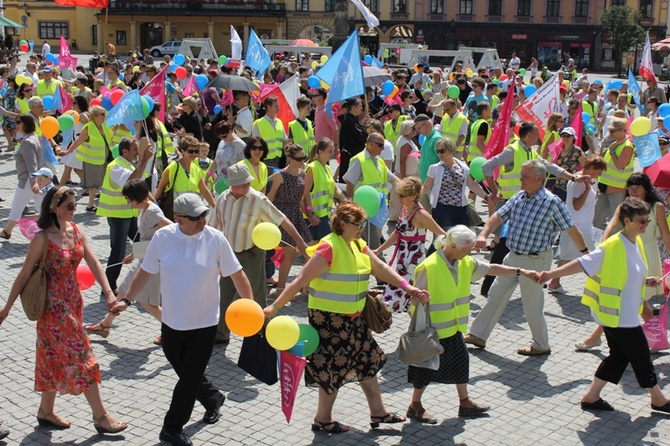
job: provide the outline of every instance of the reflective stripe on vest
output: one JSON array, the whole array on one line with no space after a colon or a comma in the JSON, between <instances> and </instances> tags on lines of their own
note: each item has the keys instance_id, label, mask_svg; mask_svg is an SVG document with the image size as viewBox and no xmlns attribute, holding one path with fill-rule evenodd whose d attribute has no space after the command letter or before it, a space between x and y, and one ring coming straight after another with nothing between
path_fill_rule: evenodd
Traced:
<instances>
[{"instance_id":1,"label":"reflective stripe on vest","mask_svg":"<svg viewBox=\"0 0 670 446\"><path fill-rule=\"evenodd\" d=\"M289 126L291 132L293 143L298 145L305 150L304 151L308 153L312 148L315 144L315 139L313 127L311 122L307 119L306 121L307 127L307 131L303 126L298 120L290 121Z\"/></svg>"},{"instance_id":2,"label":"reflective stripe on vest","mask_svg":"<svg viewBox=\"0 0 670 446\"><path fill-rule=\"evenodd\" d=\"M528 152L522 147L520 141L517 141L510 145L514 152L514 162L512 170L508 171L504 165L500 170L500 175L498 179L498 188L503 198L508 199L521 190L521 185L520 181L521 173L521 169L524 162L535 159L539 159L539 155L532 149Z\"/></svg>"},{"instance_id":3,"label":"reflective stripe on vest","mask_svg":"<svg viewBox=\"0 0 670 446\"><path fill-rule=\"evenodd\" d=\"M459 332L466 333L470 306L470 283L475 266L475 260L469 255L458 261L457 282L455 282L451 271L446 264L444 259L440 253L435 252L418 265L415 270L415 277L424 269L427 279L427 287L432 299L429 306L431 325L435 328L440 339L448 338Z\"/></svg>"},{"instance_id":4,"label":"reflective stripe on vest","mask_svg":"<svg viewBox=\"0 0 670 446\"><path fill-rule=\"evenodd\" d=\"M76 152L76 158L84 162L95 165L102 165L105 163L107 156L105 142L98 128L95 124L93 120L90 120L84 127L88 133L88 140L82 143ZM109 141L111 140L111 133L108 127L104 123L102 129L105 134L105 138Z\"/></svg>"},{"instance_id":5,"label":"reflective stripe on vest","mask_svg":"<svg viewBox=\"0 0 670 446\"><path fill-rule=\"evenodd\" d=\"M329 215L333 205L334 191L335 183L329 166L323 166L317 159L307 166L311 170L313 179L313 185L310 197L314 215L321 218Z\"/></svg>"},{"instance_id":6,"label":"reflective stripe on vest","mask_svg":"<svg viewBox=\"0 0 670 446\"><path fill-rule=\"evenodd\" d=\"M451 140L455 143L457 142L459 135L463 122L467 122L467 118L458 111L451 119L447 113L445 120L443 118L443 123L441 131L443 137ZM459 146L457 146L457 151L462 151L464 147L464 142ZM446 129L445 126L445 122L446 124Z\"/></svg>"},{"instance_id":7,"label":"reflective stripe on vest","mask_svg":"<svg viewBox=\"0 0 670 446\"><path fill-rule=\"evenodd\" d=\"M127 129L122 127L118 127L113 133L113 135L111 139L111 145L113 146L119 143L120 143L123 138L127 138L132 139L133 137L132 133L128 130Z\"/></svg>"},{"instance_id":8,"label":"reflective stripe on vest","mask_svg":"<svg viewBox=\"0 0 670 446\"><path fill-rule=\"evenodd\" d=\"M604 256L600 274L587 278L581 302L592 309L600 323L608 327L618 327L622 302L622 291L628 279L627 274L626 253L625 243L622 239L623 235L619 232L609 238L597 247L604 251ZM641 238L639 235L636 239L636 244L646 265L647 261ZM645 291L645 285L643 282L640 292L640 314L642 311L642 301Z\"/></svg>"},{"instance_id":9,"label":"reflective stripe on vest","mask_svg":"<svg viewBox=\"0 0 670 446\"><path fill-rule=\"evenodd\" d=\"M355 190L364 185L369 185L376 189L377 191L386 195L388 192L387 188L388 174L388 170L384 162L378 157L376 166L372 159L366 156L364 150L353 157L352 159L356 159L359 161L361 168L362 178L355 184Z\"/></svg>"},{"instance_id":10,"label":"reflective stripe on vest","mask_svg":"<svg viewBox=\"0 0 670 446\"><path fill-rule=\"evenodd\" d=\"M164 149L167 155L172 155L176 152L173 141L170 135L164 125L161 121L155 120L158 124L159 129L161 137L158 138L157 144L158 148L156 152L156 156L159 157L161 156Z\"/></svg>"},{"instance_id":11,"label":"reflective stripe on vest","mask_svg":"<svg viewBox=\"0 0 670 446\"><path fill-rule=\"evenodd\" d=\"M470 135L470 139L468 143L468 154L467 161L469 162L478 157L483 156L483 154L477 146L478 133L480 128L483 123L487 123L488 127L487 135L483 143L488 144L492 133L491 130L491 123L488 121L483 119L479 119L474 122L472 126Z\"/></svg>"},{"instance_id":12,"label":"reflective stripe on vest","mask_svg":"<svg viewBox=\"0 0 670 446\"><path fill-rule=\"evenodd\" d=\"M116 186L112 183L110 173L115 166L119 165L132 172L134 168L130 162L121 156L119 156L114 161L110 162L106 169L106 173L102 184L99 202L97 209L97 215L100 216L116 218L131 218L137 216L137 210L134 210L126 200L122 193L123 185Z\"/></svg>"},{"instance_id":13,"label":"reflective stripe on vest","mask_svg":"<svg viewBox=\"0 0 670 446\"><path fill-rule=\"evenodd\" d=\"M629 162L623 170L619 170L614 163L612 156L609 150L605 150L604 160L607 165L607 169L603 171L599 179L599 182L606 185L619 188L626 188L626 182L634 170L634 156L632 156ZM615 147L615 153L618 158L626 147L631 147L634 151L634 147L627 139L624 142Z\"/></svg>"},{"instance_id":14,"label":"reflective stripe on vest","mask_svg":"<svg viewBox=\"0 0 670 446\"><path fill-rule=\"evenodd\" d=\"M362 311L365 305L369 278L371 271L371 262L369 257L361 251L366 247L364 242L360 240L347 243L341 236L331 233L322 239L319 244L308 248L308 254L313 255L322 243L330 245L332 249L332 261L329 270L310 281L308 307L312 309L342 314L354 314Z\"/></svg>"},{"instance_id":15,"label":"reflective stripe on vest","mask_svg":"<svg viewBox=\"0 0 670 446\"><path fill-rule=\"evenodd\" d=\"M284 139L285 135L283 125L280 119L275 118L274 129L268 118L264 117L255 121L255 125L257 126L261 138L265 141L268 146L268 154L266 158L268 160L281 157L283 149Z\"/></svg>"}]
</instances>

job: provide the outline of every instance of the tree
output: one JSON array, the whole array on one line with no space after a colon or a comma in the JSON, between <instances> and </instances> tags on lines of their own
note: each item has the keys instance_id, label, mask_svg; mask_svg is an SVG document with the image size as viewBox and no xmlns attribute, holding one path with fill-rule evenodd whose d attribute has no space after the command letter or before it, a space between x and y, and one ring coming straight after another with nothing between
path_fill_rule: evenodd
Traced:
<instances>
[{"instance_id":1,"label":"tree","mask_svg":"<svg viewBox=\"0 0 670 446\"><path fill-rule=\"evenodd\" d=\"M607 37L607 41L612 45L617 73L621 76L622 66L622 57L624 51L628 51L632 48L641 43L644 38L644 30L639 24L642 18L640 11L634 10L628 6L614 6L604 10L600 20L600 24Z\"/></svg>"}]
</instances>

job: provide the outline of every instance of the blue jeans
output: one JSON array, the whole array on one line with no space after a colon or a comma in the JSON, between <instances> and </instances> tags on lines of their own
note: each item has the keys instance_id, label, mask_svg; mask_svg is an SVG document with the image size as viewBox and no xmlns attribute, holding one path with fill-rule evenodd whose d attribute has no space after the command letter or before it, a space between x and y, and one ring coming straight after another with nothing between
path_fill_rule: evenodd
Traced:
<instances>
[{"instance_id":1,"label":"blue jeans","mask_svg":"<svg viewBox=\"0 0 670 446\"><path fill-rule=\"evenodd\" d=\"M137 221L137 217L127 218L123 218L107 217L108 224L110 229L110 245L111 251L108 260L107 265L115 265L117 266L107 267L105 271L106 276L112 290L117 290L117 280L120 274L122 265L116 263L121 263L126 254L126 242L128 238L133 242L139 240Z\"/></svg>"},{"instance_id":2,"label":"blue jeans","mask_svg":"<svg viewBox=\"0 0 670 446\"><path fill-rule=\"evenodd\" d=\"M467 211L467 206L454 206L438 203L436 207L432 211L432 217L440 227L446 231L453 226L460 225L470 226L470 222ZM431 255L435 250L433 244L431 244L427 252L426 256Z\"/></svg>"},{"instance_id":3,"label":"blue jeans","mask_svg":"<svg viewBox=\"0 0 670 446\"><path fill-rule=\"evenodd\" d=\"M320 223L316 226L310 226L309 228L312 235L313 239L317 241L324 237L332 232L330 225L329 216L325 216L320 218Z\"/></svg>"}]
</instances>

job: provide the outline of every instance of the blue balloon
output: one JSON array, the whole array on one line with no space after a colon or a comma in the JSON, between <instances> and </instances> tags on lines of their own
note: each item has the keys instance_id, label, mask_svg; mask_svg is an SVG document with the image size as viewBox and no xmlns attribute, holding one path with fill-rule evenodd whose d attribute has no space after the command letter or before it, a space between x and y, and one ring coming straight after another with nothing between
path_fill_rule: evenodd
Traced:
<instances>
[{"instance_id":1,"label":"blue balloon","mask_svg":"<svg viewBox=\"0 0 670 446\"><path fill-rule=\"evenodd\" d=\"M178 66L174 63L170 63L169 66L169 72L173 72L174 73L177 67Z\"/></svg>"},{"instance_id":2,"label":"blue balloon","mask_svg":"<svg viewBox=\"0 0 670 446\"><path fill-rule=\"evenodd\" d=\"M595 130L595 126L592 124L587 124L586 127L588 134L591 135L593 134Z\"/></svg>"},{"instance_id":3,"label":"blue balloon","mask_svg":"<svg viewBox=\"0 0 670 446\"><path fill-rule=\"evenodd\" d=\"M316 89L320 87L321 85L321 79L316 76L313 75L309 77L307 81L309 87L313 89Z\"/></svg>"},{"instance_id":4,"label":"blue balloon","mask_svg":"<svg viewBox=\"0 0 670 446\"><path fill-rule=\"evenodd\" d=\"M618 90L622 88L623 84L624 83L620 80L615 80L610 82L610 88L612 89L616 89Z\"/></svg>"},{"instance_id":5,"label":"blue balloon","mask_svg":"<svg viewBox=\"0 0 670 446\"><path fill-rule=\"evenodd\" d=\"M369 65L371 64L373 60L371 55L367 55L363 57L365 58L363 59L366 64Z\"/></svg>"},{"instance_id":6,"label":"blue balloon","mask_svg":"<svg viewBox=\"0 0 670 446\"><path fill-rule=\"evenodd\" d=\"M47 95L42 98L43 103L44 107L44 110L51 110L52 107L54 102L54 97L50 95Z\"/></svg>"},{"instance_id":7,"label":"blue balloon","mask_svg":"<svg viewBox=\"0 0 670 446\"><path fill-rule=\"evenodd\" d=\"M530 97L532 94L536 92L537 88L535 85L526 85L523 91L526 98Z\"/></svg>"},{"instance_id":8,"label":"blue balloon","mask_svg":"<svg viewBox=\"0 0 670 446\"><path fill-rule=\"evenodd\" d=\"M113 107L112 101L110 96L103 96L101 100L101 104L104 109L108 111L110 111Z\"/></svg>"},{"instance_id":9,"label":"blue balloon","mask_svg":"<svg viewBox=\"0 0 670 446\"><path fill-rule=\"evenodd\" d=\"M181 54L178 54L174 56L174 63L178 66L179 66L183 65L186 61L185 56Z\"/></svg>"},{"instance_id":10,"label":"blue balloon","mask_svg":"<svg viewBox=\"0 0 670 446\"><path fill-rule=\"evenodd\" d=\"M45 57L45 58L48 62L55 63L56 59L56 56L54 54L50 53L48 53Z\"/></svg>"},{"instance_id":11,"label":"blue balloon","mask_svg":"<svg viewBox=\"0 0 670 446\"><path fill-rule=\"evenodd\" d=\"M204 89L205 87L209 82L209 78L204 74L199 74L198 76L197 74L195 81L198 88L200 90Z\"/></svg>"},{"instance_id":12,"label":"blue balloon","mask_svg":"<svg viewBox=\"0 0 670 446\"><path fill-rule=\"evenodd\" d=\"M395 85L392 80L388 80L382 83L381 92L386 96L394 92Z\"/></svg>"},{"instance_id":13,"label":"blue balloon","mask_svg":"<svg viewBox=\"0 0 670 446\"><path fill-rule=\"evenodd\" d=\"M591 119L591 115L590 114L586 112L582 112L582 118L585 123L589 123Z\"/></svg>"},{"instance_id":14,"label":"blue balloon","mask_svg":"<svg viewBox=\"0 0 670 446\"><path fill-rule=\"evenodd\" d=\"M52 62L56 65L60 64L59 63L59 56L54 56L54 61Z\"/></svg>"},{"instance_id":15,"label":"blue balloon","mask_svg":"<svg viewBox=\"0 0 670 446\"><path fill-rule=\"evenodd\" d=\"M221 112L223 108L222 106L217 104L216 106L215 104L213 111L215 115L217 115Z\"/></svg>"},{"instance_id":16,"label":"blue balloon","mask_svg":"<svg viewBox=\"0 0 670 446\"><path fill-rule=\"evenodd\" d=\"M152 110L153 112L154 106L154 100L148 95L144 95L141 97L147 100L149 113L151 113Z\"/></svg>"},{"instance_id":17,"label":"blue balloon","mask_svg":"<svg viewBox=\"0 0 670 446\"><path fill-rule=\"evenodd\" d=\"M498 84L499 88L503 89L502 88L504 87L504 83L503 81L499 81Z\"/></svg>"},{"instance_id":18,"label":"blue balloon","mask_svg":"<svg viewBox=\"0 0 670 446\"><path fill-rule=\"evenodd\" d=\"M670 130L670 116L666 116L663 121L663 125L665 128L667 130L665 131Z\"/></svg>"},{"instance_id":19,"label":"blue balloon","mask_svg":"<svg viewBox=\"0 0 670 446\"><path fill-rule=\"evenodd\" d=\"M421 146L423 146L425 139L425 135L419 135L418 140L418 141Z\"/></svg>"},{"instance_id":20,"label":"blue balloon","mask_svg":"<svg viewBox=\"0 0 670 446\"><path fill-rule=\"evenodd\" d=\"M662 104L661 104L658 109L658 114L659 116L664 118L670 115L670 104L666 103Z\"/></svg>"},{"instance_id":21,"label":"blue balloon","mask_svg":"<svg viewBox=\"0 0 670 446\"><path fill-rule=\"evenodd\" d=\"M596 79L592 82L595 84L599 84L602 85L602 81L600 79Z\"/></svg>"},{"instance_id":22,"label":"blue balloon","mask_svg":"<svg viewBox=\"0 0 670 446\"><path fill-rule=\"evenodd\" d=\"M169 93L171 93L175 91L175 87L169 80L165 82L166 91Z\"/></svg>"}]
</instances>

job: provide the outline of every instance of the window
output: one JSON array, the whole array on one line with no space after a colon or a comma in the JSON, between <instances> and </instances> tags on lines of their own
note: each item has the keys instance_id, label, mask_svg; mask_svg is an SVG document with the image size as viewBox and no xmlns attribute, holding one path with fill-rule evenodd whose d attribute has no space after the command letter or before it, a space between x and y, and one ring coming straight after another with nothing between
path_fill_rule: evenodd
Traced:
<instances>
[{"instance_id":1,"label":"window","mask_svg":"<svg viewBox=\"0 0 670 446\"><path fill-rule=\"evenodd\" d=\"M488 14L491 16L501 16L502 14L502 0L489 0L489 10Z\"/></svg>"},{"instance_id":2,"label":"window","mask_svg":"<svg viewBox=\"0 0 670 446\"><path fill-rule=\"evenodd\" d=\"M98 25L96 24L97 25L92 25L91 30L91 44L95 46L98 42L98 38L97 34L98 30Z\"/></svg>"},{"instance_id":3,"label":"window","mask_svg":"<svg viewBox=\"0 0 670 446\"><path fill-rule=\"evenodd\" d=\"M335 8L335 4L336 0L325 0L325 12L334 12Z\"/></svg>"},{"instance_id":4,"label":"window","mask_svg":"<svg viewBox=\"0 0 670 446\"><path fill-rule=\"evenodd\" d=\"M126 31L124 30L117 30L116 33L116 45L120 45L123 46L127 45L126 40Z\"/></svg>"},{"instance_id":5,"label":"window","mask_svg":"<svg viewBox=\"0 0 670 446\"><path fill-rule=\"evenodd\" d=\"M560 0L547 0L546 16L549 17L556 17L560 16Z\"/></svg>"},{"instance_id":6,"label":"window","mask_svg":"<svg viewBox=\"0 0 670 446\"><path fill-rule=\"evenodd\" d=\"M517 15L518 16L522 16L527 17L531 15L531 0L518 0Z\"/></svg>"},{"instance_id":7,"label":"window","mask_svg":"<svg viewBox=\"0 0 670 446\"><path fill-rule=\"evenodd\" d=\"M309 10L309 0L296 0L296 11L299 12L308 12Z\"/></svg>"},{"instance_id":8,"label":"window","mask_svg":"<svg viewBox=\"0 0 670 446\"><path fill-rule=\"evenodd\" d=\"M460 0L459 3L459 15L472 15L473 4L473 0Z\"/></svg>"},{"instance_id":9,"label":"window","mask_svg":"<svg viewBox=\"0 0 670 446\"><path fill-rule=\"evenodd\" d=\"M653 0L640 0L640 11L642 15L643 18L648 19L653 18Z\"/></svg>"},{"instance_id":10,"label":"window","mask_svg":"<svg viewBox=\"0 0 670 446\"><path fill-rule=\"evenodd\" d=\"M576 0L575 18L576 17L588 17L589 15L589 0Z\"/></svg>"},{"instance_id":11,"label":"window","mask_svg":"<svg viewBox=\"0 0 670 446\"><path fill-rule=\"evenodd\" d=\"M431 0L431 14L443 14L443 0Z\"/></svg>"},{"instance_id":12,"label":"window","mask_svg":"<svg viewBox=\"0 0 670 446\"><path fill-rule=\"evenodd\" d=\"M407 13L407 8L405 0L393 0L393 13Z\"/></svg>"},{"instance_id":13,"label":"window","mask_svg":"<svg viewBox=\"0 0 670 446\"><path fill-rule=\"evenodd\" d=\"M612 6L625 6L626 2L626 0L612 0Z\"/></svg>"},{"instance_id":14,"label":"window","mask_svg":"<svg viewBox=\"0 0 670 446\"><path fill-rule=\"evenodd\" d=\"M373 13L377 13L378 11L377 4L377 0L364 0L363 2L366 7Z\"/></svg>"},{"instance_id":15,"label":"window","mask_svg":"<svg viewBox=\"0 0 670 446\"><path fill-rule=\"evenodd\" d=\"M58 39L62 34L67 40L69 37L69 22L63 21L56 21L52 22L48 21L38 21L39 39Z\"/></svg>"}]
</instances>

